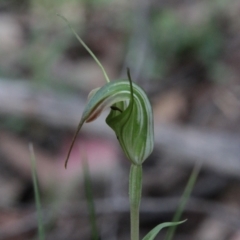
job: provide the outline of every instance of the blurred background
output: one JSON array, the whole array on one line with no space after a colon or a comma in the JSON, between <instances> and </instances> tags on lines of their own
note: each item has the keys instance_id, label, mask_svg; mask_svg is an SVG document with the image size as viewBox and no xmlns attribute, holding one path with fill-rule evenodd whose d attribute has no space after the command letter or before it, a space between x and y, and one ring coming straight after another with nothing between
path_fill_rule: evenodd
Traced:
<instances>
[{"instance_id":1,"label":"blurred background","mask_svg":"<svg viewBox=\"0 0 240 240\"><path fill-rule=\"evenodd\" d=\"M144 164L143 195L141 210L141 236L143 236L158 223L171 220L176 209L191 172L196 163L203 163L200 175L182 218L189 220L178 228L174 240L240 240L240 2L236 0L210 0L170 0L137 0L0 0L0 240L36 239L37 233L36 209L34 199L29 148L30 141L34 145L42 205L43 220L46 227L46 239L52 240L79 239L90 239L90 227L83 184L82 159L87 156L91 174L99 230L103 240L129 239L128 173L130 164L125 158L111 129L106 126L105 121L106 113L96 121L85 125L78 138L70 158L67 171L63 168L68 149L90 91L105 84L103 75L96 63L76 39L68 27L55 13L59 13L66 17L80 36L101 61L111 79L126 78L126 67L131 69L132 79L146 91L153 106L155 126L155 150ZM164 231L156 239L164 239Z\"/></svg>"}]
</instances>

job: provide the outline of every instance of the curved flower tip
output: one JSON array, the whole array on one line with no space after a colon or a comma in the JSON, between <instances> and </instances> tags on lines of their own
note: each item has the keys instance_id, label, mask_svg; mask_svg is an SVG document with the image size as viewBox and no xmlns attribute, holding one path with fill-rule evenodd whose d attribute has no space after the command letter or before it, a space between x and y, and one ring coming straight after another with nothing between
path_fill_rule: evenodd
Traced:
<instances>
[{"instance_id":1,"label":"curved flower tip","mask_svg":"<svg viewBox=\"0 0 240 240\"><path fill-rule=\"evenodd\" d=\"M126 156L133 164L138 165L142 164L151 153L153 149L154 141L153 116L151 105L144 91L137 85L132 83L129 71L128 73L129 80L120 80L106 84L102 87L90 93L88 102L86 106L76 132L69 150L65 164L65 168L67 165L68 159L77 136L84 122L89 122L95 120L105 108L111 107L111 111L106 119L106 123L113 129Z\"/></svg>"}]
</instances>

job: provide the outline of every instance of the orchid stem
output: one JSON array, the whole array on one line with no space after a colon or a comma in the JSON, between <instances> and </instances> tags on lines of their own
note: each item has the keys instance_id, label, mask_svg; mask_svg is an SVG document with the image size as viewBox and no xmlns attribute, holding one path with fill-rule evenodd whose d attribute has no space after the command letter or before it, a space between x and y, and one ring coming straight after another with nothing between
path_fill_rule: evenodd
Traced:
<instances>
[{"instance_id":1,"label":"orchid stem","mask_svg":"<svg viewBox=\"0 0 240 240\"><path fill-rule=\"evenodd\" d=\"M142 189L142 165L138 165L132 164L131 166L129 180L129 189L130 207L131 235L131 240L139 240L139 211L141 199Z\"/></svg>"}]
</instances>

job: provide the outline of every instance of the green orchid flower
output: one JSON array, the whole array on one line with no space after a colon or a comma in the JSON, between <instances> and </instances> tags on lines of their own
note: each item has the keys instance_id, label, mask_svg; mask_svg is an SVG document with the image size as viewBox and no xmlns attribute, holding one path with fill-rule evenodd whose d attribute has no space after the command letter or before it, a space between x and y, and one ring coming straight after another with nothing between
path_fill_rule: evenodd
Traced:
<instances>
[{"instance_id":1,"label":"green orchid flower","mask_svg":"<svg viewBox=\"0 0 240 240\"><path fill-rule=\"evenodd\" d=\"M132 83L129 68L128 71L128 80L119 80L111 83L104 68L98 59L78 35L69 23L67 19L61 15L57 14L60 17L65 21L78 40L89 53L100 67L107 82L103 87L92 90L89 95L89 99L83 113L66 158L65 165L65 169L67 166L68 160L76 138L84 123L93 121L99 116L104 109L110 107L111 111L106 119L106 123L113 129L125 154L132 164L140 166L152 152L154 143L153 114L151 105L145 92L136 84Z\"/></svg>"},{"instance_id":2,"label":"green orchid flower","mask_svg":"<svg viewBox=\"0 0 240 240\"><path fill-rule=\"evenodd\" d=\"M90 122L96 119L102 112L105 108L112 108L105 122L113 129L124 152L128 159L135 165L141 165L151 153L153 149L154 142L153 115L151 105L144 91L137 85L132 82L129 71L128 69L128 76L129 80L120 80L107 83L103 87L93 90L89 95L89 99L83 113L79 124L71 145L66 159L65 166L66 168L70 154L78 133L85 122Z\"/></svg>"},{"instance_id":3,"label":"green orchid flower","mask_svg":"<svg viewBox=\"0 0 240 240\"><path fill-rule=\"evenodd\" d=\"M109 108L111 109L109 114L106 119L106 123L112 128L125 154L131 163L129 178L130 221L131 231L131 240L139 240L139 210L141 201L142 187L142 164L151 153L153 149L154 141L153 116L151 105L144 91L136 84L132 83L132 82L129 70L128 71L128 80L119 80L111 83L105 71L105 70L99 60L82 40L71 26L66 18L58 14L67 24L81 44L89 53L100 67L107 82L103 87L95 89L90 92L88 101L84 110L76 132L72 141L65 163L65 167L67 166L68 160L76 138L84 123L93 121L101 114L104 109ZM194 182L195 182L198 172L196 171L190 179L189 183L185 192L183 200L177 212L173 222L163 223L158 225L149 232L142 240L154 240L161 229L166 227L177 226L185 221L178 221L182 211L186 199L188 198ZM167 238L171 240L174 230L171 230Z\"/></svg>"}]
</instances>

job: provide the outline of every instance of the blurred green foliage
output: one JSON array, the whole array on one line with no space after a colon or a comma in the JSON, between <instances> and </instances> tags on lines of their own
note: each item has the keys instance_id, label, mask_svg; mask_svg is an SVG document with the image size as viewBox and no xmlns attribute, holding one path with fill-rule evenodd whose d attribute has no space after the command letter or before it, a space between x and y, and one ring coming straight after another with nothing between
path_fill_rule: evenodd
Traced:
<instances>
[{"instance_id":1,"label":"blurred green foliage","mask_svg":"<svg viewBox=\"0 0 240 240\"><path fill-rule=\"evenodd\" d=\"M56 12L62 14L70 21L74 28L85 41L84 37L91 42L94 36L98 39L93 41L95 45L99 42L98 36L102 37L103 42L98 45L108 43L108 36L103 37L96 31L101 31L105 28L117 29L114 36L118 45L115 49L123 47L119 44L119 39L126 40L123 44L127 45L134 31L132 21L134 18L135 10L127 1L121 4L125 5L123 8L113 9L115 5L110 6L112 2L116 4L117 0L71 0L67 1L63 0L24 0L20 2L16 0L2 0L0 3L0 9L4 12L9 13L9 9L22 14L21 27L24 28L24 42L22 47L8 55L0 56L2 62L10 62L0 67L0 77L14 78L17 79L22 78L29 79L39 87L47 88L52 86L55 90L68 91L78 91L74 85L69 84L69 82L81 82L81 76L72 74L70 69L64 76L58 73L58 69L62 66L68 68L72 63L67 51L71 48L80 55L81 61L85 56L74 45L77 41L60 19L56 16ZM176 9L152 9L151 16L149 20L149 32L147 29L145 34L151 33L148 37L153 53L145 58L143 69L147 71L147 79L160 79L170 75L187 63L193 63L202 66L208 79L216 81L227 79L228 72L221 58L224 46L224 33L217 14L210 14L198 24L187 22L187 19L179 19ZM24 120L13 117L2 124L18 131L24 127ZM93 16L101 22L98 26L96 20L88 26L89 15ZM118 58L124 61L124 55L128 55L127 51ZM114 47L110 43L109 51L113 51ZM85 33L92 30L94 34ZM109 18L101 17L109 14ZM78 62L72 64L76 67ZM12 18L17 18L13 13ZM116 18L113 21L112 14ZM140 27L139 25L140 30L146 31ZM100 25L101 29L97 29ZM136 47L136 51L140 51Z\"/></svg>"},{"instance_id":2,"label":"blurred green foliage","mask_svg":"<svg viewBox=\"0 0 240 240\"><path fill-rule=\"evenodd\" d=\"M1 116L0 119L0 129L10 129L15 132L20 132L27 127L27 124L25 120L19 117L13 116L7 116L5 117Z\"/></svg>"},{"instance_id":3,"label":"blurred green foliage","mask_svg":"<svg viewBox=\"0 0 240 240\"><path fill-rule=\"evenodd\" d=\"M204 66L210 71L212 67L214 67L222 51L223 45L223 35L217 21L213 18L203 22L197 26L189 23L184 23L178 19L174 11L168 10L162 10L164 11L154 13L152 17L151 34L151 41L156 55L155 68L156 74L159 74L163 76L169 74L173 67L179 64L187 59L196 61Z\"/></svg>"}]
</instances>

